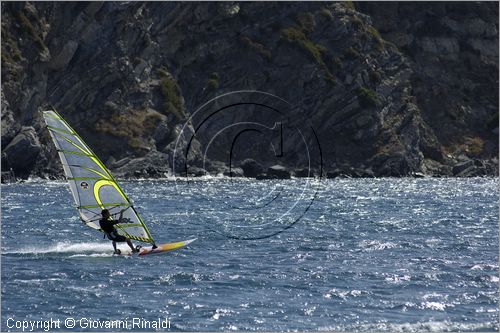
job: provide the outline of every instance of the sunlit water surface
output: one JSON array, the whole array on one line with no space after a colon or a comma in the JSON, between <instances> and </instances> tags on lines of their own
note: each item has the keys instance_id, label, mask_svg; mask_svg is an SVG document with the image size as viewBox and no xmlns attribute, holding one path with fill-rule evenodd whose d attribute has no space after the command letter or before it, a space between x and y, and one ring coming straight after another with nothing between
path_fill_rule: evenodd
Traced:
<instances>
[{"instance_id":1,"label":"sunlit water surface","mask_svg":"<svg viewBox=\"0 0 500 333\"><path fill-rule=\"evenodd\" d=\"M170 253L141 257L112 255L112 246L96 231L85 227L78 218L65 182L35 182L2 186L2 269L1 330L7 332L7 319L24 320L79 318L84 317L99 320L142 318L146 320L170 319L171 331L218 331L229 330L286 331L291 330L380 331L498 331L499 272L498 267L498 179L394 179L326 180L316 186L317 195L309 206L310 195L301 196L306 180L268 181L209 179L194 182L154 181L131 181L121 183L159 243L198 237L189 247ZM294 204L298 204L292 214L307 211L298 222L276 220ZM229 239L221 234L245 238L279 232L280 228L285 230L273 237L256 240ZM272 195L284 188L282 195Z\"/></svg>"}]
</instances>

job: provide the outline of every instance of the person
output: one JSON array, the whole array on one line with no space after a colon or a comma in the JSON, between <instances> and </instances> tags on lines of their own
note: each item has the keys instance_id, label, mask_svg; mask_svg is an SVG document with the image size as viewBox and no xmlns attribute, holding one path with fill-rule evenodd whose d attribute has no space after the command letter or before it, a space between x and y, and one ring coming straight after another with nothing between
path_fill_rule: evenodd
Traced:
<instances>
[{"instance_id":1,"label":"person","mask_svg":"<svg viewBox=\"0 0 500 333\"><path fill-rule=\"evenodd\" d=\"M123 222L123 214L126 209L121 210L118 220L112 220L109 210L103 209L101 213L103 218L99 220L99 224L101 229L112 242L114 249L114 254L120 254L121 252L117 249L116 242L126 242L133 252L139 252L133 245L130 239L122 235L119 235L117 231L114 226L118 224Z\"/></svg>"}]
</instances>

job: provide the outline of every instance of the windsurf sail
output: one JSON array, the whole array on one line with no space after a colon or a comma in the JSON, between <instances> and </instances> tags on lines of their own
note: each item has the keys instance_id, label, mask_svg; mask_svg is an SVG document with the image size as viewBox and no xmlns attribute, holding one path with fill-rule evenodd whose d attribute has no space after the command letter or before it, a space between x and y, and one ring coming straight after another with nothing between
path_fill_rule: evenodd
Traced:
<instances>
[{"instance_id":1,"label":"windsurf sail","mask_svg":"<svg viewBox=\"0 0 500 333\"><path fill-rule=\"evenodd\" d=\"M113 217L117 217L120 211L124 209L123 216L123 221L129 223L120 223L115 226L119 234L135 240L155 244L147 227L142 219L135 209L126 195L105 166L80 137L56 111L51 110L42 112L50 134L53 140L61 160L65 175L68 182L81 219L89 227L100 230L99 221L102 209L108 209Z\"/></svg>"}]
</instances>

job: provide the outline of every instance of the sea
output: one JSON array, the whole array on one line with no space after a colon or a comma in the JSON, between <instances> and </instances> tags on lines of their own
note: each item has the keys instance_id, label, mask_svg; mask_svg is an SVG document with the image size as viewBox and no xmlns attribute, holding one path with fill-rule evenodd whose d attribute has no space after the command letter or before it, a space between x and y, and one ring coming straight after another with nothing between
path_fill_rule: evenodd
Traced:
<instances>
[{"instance_id":1,"label":"sea","mask_svg":"<svg viewBox=\"0 0 500 333\"><path fill-rule=\"evenodd\" d=\"M37 180L1 186L1 331L362 331L499 331L499 178L423 178L254 180L204 177L199 179L173 179L124 181L120 183L147 225L157 244L196 238L188 247L171 252L147 256L113 255L112 244L97 231L86 227L79 219L66 182Z\"/></svg>"}]
</instances>

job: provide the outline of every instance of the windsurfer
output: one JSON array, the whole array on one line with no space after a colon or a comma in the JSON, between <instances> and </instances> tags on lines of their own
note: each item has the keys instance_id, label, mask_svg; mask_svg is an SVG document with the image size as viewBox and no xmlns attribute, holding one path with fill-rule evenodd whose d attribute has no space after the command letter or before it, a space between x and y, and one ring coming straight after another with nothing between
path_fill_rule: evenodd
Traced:
<instances>
[{"instance_id":1,"label":"windsurfer","mask_svg":"<svg viewBox=\"0 0 500 333\"><path fill-rule=\"evenodd\" d=\"M126 242L133 252L138 252L138 249L134 248L134 247L130 239L122 235L119 235L115 227L116 224L123 223L123 214L126 209L121 210L118 220L112 220L109 210L105 209L101 211L102 217L99 222L101 229L112 242L114 248L115 254L120 254L120 252L116 246L116 242Z\"/></svg>"}]
</instances>

